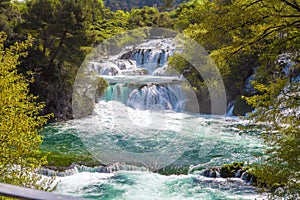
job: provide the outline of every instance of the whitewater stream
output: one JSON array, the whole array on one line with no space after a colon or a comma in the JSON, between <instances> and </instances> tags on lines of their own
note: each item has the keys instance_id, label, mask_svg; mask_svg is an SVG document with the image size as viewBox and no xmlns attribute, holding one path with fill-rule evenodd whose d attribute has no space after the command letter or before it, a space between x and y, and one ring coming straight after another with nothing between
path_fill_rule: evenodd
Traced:
<instances>
[{"instance_id":1,"label":"whitewater stream","mask_svg":"<svg viewBox=\"0 0 300 200\"><path fill-rule=\"evenodd\" d=\"M99 166L93 166L75 165L57 175L58 186L55 192L92 199L134 199L139 200L146 199L168 199L172 200L193 199L263 199L264 195L260 194L248 183L240 178L213 178L203 176L202 171L207 168L219 166L237 161L243 161L247 164L259 161L257 156L261 155L263 147L258 131L240 130L239 127L249 123L236 118L223 115L204 115L186 111L188 97L189 97L186 80L180 75L171 75L167 73L167 59L174 54L174 46L169 39L153 39L145 41L140 45L126 49L116 56L109 57L105 60L92 62L89 65L89 70L93 71L107 80L109 85L104 94L97 99L92 113L86 117L48 126L44 131L45 138L44 147L51 151L61 151L67 154L84 155L83 149L99 162Z\"/></svg>"}]
</instances>

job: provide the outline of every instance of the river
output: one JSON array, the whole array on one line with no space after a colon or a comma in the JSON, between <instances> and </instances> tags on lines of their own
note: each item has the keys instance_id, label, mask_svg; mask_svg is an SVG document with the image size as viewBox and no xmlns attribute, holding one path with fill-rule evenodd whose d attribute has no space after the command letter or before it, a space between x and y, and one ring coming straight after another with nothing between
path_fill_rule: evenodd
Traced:
<instances>
[{"instance_id":1,"label":"river","mask_svg":"<svg viewBox=\"0 0 300 200\"><path fill-rule=\"evenodd\" d=\"M84 162L74 166L59 175L57 188L55 192L92 199L210 199L263 199L264 195L260 194L248 183L240 178L213 178L203 176L203 169L219 166L237 161L242 161L248 164L258 161L264 147L257 130L242 130L238 128L249 123L238 118L224 115L205 115L185 109L188 104L189 94L186 81L183 76L166 74L168 58L174 54L174 48L170 39L153 39L145 41L141 45L126 49L116 56L112 56L101 62L95 61L89 63L89 69L100 75L110 83L102 97L97 97L92 113L85 117L47 126L44 131L44 139L43 148L53 152L59 152L63 154L81 156L89 155L99 162L99 166L86 167Z\"/></svg>"}]
</instances>

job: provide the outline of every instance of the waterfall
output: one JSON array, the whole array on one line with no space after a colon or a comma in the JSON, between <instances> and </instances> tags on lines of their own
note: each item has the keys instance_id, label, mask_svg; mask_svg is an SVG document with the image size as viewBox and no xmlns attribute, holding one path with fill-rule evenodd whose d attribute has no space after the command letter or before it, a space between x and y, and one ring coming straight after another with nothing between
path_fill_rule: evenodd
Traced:
<instances>
[{"instance_id":1,"label":"waterfall","mask_svg":"<svg viewBox=\"0 0 300 200\"><path fill-rule=\"evenodd\" d=\"M235 101L232 101L228 103L227 107L226 116L233 116L234 115L233 112L235 104Z\"/></svg>"},{"instance_id":2,"label":"waterfall","mask_svg":"<svg viewBox=\"0 0 300 200\"><path fill-rule=\"evenodd\" d=\"M126 52L121 52L118 56L113 56L107 59L101 59L98 61L94 61L89 63L89 71L92 71L100 75L114 76L121 75L128 75L132 76L137 75L142 75L158 73L158 72L163 74L164 70L158 70L164 68L167 64L168 58L174 54L175 50L174 45L170 39L158 39L146 41L133 49L127 49Z\"/></svg>"},{"instance_id":3,"label":"waterfall","mask_svg":"<svg viewBox=\"0 0 300 200\"><path fill-rule=\"evenodd\" d=\"M126 105L129 97L129 91L132 90L132 86L128 84L111 84L106 90L105 94L104 95L103 99L107 101L118 101Z\"/></svg>"},{"instance_id":4,"label":"waterfall","mask_svg":"<svg viewBox=\"0 0 300 200\"><path fill-rule=\"evenodd\" d=\"M101 100L122 102L125 105L135 109L146 110L153 109L153 106L163 110L171 110L179 112L183 111L186 100L186 96L179 81L175 82L167 76L161 76L166 69L168 59L175 51L174 45L171 39L154 39L145 41L141 44L133 49L127 49L119 54L101 62L90 62L90 70L95 72L100 75L104 75L106 79L110 84ZM120 79L108 77L117 77L121 75ZM131 79L129 78L137 76L137 78ZM159 74L160 79L157 78Z\"/></svg>"},{"instance_id":5,"label":"waterfall","mask_svg":"<svg viewBox=\"0 0 300 200\"><path fill-rule=\"evenodd\" d=\"M176 133L188 128L182 124L182 121L178 122L185 114L185 105L197 104L197 100L193 89L184 78L179 75L162 74L163 70L158 72L160 68L162 69L166 67L168 58L175 50L171 48L168 40L162 40L158 39L155 46L151 46L152 40L142 43L141 45L120 49L120 52L114 51L115 55L103 57L92 56L93 61L88 63L89 75L100 76L107 81L109 85L101 96L97 96L95 100L94 112L86 119L91 126L84 128L84 133L88 128L90 134L86 135L85 132L81 137L84 143L89 143L88 148L92 151L101 152L98 159L105 164L109 164L119 162L125 162L134 165L144 165L151 169L162 168L174 161L180 154L182 150L169 144L173 142L177 145L184 143L181 139L181 135ZM153 154L158 149L165 152L165 149L172 148L169 154L168 158L160 158ZM129 138L139 137L145 135L146 139L142 139L131 144L123 143L125 134ZM132 152L126 150L130 148L135 150L133 153L146 153L150 155L149 158L140 158L137 156L132 156ZM162 146L158 141L167 135L171 135L172 139ZM103 141L110 141L112 137L118 137L107 148L103 149L106 144L102 145ZM98 136L106 132L113 135L100 141ZM119 151L119 146L124 150L125 157ZM122 131L122 137L118 136ZM110 170L116 170L113 166ZM154 71L159 74L153 74Z\"/></svg>"},{"instance_id":6,"label":"waterfall","mask_svg":"<svg viewBox=\"0 0 300 200\"><path fill-rule=\"evenodd\" d=\"M128 102L128 106L132 107L133 108L143 110L147 110L151 108L151 107L155 105L159 105L163 110L169 110L182 111L182 107L181 102L179 98L183 99L182 96L181 87L177 85L173 87L169 86L153 85L145 85L131 92Z\"/></svg>"},{"instance_id":7,"label":"waterfall","mask_svg":"<svg viewBox=\"0 0 300 200\"><path fill-rule=\"evenodd\" d=\"M147 84L112 84L107 88L105 93L103 99L107 101L111 101L111 100L120 102L132 108L142 110L148 110L155 106L160 106L161 109L166 110L183 111L185 100L185 95L182 89L181 85L163 84L159 84L149 83Z\"/></svg>"},{"instance_id":8,"label":"waterfall","mask_svg":"<svg viewBox=\"0 0 300 200\"><path fill-rule=\"evenodd\" d=\"M141 167L119 163L117 163L107 166L99 166L89 167L87 166L74 164L67 168L62 170L52 169L46 168L39 170L39 173L46 176L55 176L62 177L71 176L80 173L84 172L97 173L111 173L119 171L150 171L146 168L141 166Z\"/></svg>"},{"instance_id":9,"label":"waterfall","mask_svg":"<svg viewBox=\"0 0 300 200\"><path fill-rule=\"evenodd\" d=\"M167 52L163 49L140 49L136 51L135 51L132 57L131 58L137 62L138 67L147 69L151 75L156 69L157 69L165 66L169 57L172 54L169 52Z\"/></svg>"},{"instance_id":10,"label":"waterfall","mask_svg":"<svg viewBox=\"0 0 300 200\"><path fill-rule=\"evenodd\" d=\"M79 166L76 165L71 165L71 166L67 168L62 170L54 169L44 168L39 170L39 173L46 176L55 176L62 177L74 175L79 173L79 171L77 167Z\"/></svg>"}]
</instances>

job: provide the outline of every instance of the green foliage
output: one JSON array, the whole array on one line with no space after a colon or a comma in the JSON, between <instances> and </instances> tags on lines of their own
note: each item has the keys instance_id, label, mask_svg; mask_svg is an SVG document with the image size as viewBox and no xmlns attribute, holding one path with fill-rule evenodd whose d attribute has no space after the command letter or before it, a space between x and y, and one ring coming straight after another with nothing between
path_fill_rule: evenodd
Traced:
<instances>
[{"instance_id":1,"label":"green foliage","mask_svg":"<svg viewBox=\"0 0 300 200\"><path fill-rule=\"evenodd\" d=\"M96 97L99 97L100 98L104 93L107 87L109 86L107 81L104 79L100 77L98 82L97 85L96 93Z\"/></svg>"},{"instance_id":2,"label":"green foliage","mask_svg":"<svg viewBox=\"0 0 300 200\"><path fill-rule=\"evenodd\" d=\"M16 25L20 23L21 21L21 13L19 12L17 4L12 4L10 0L2 0L0 3L0 30L6 33L8 38L9 39L13 37L15 33L14 29Z\"/></svg>"},{"instance_id":3,"label":"green foliage","mask_svg":"<svg viewBox=\"0 0 300 200\"><path fill-rule=\"evenodd\" d=\"M19 61L20 58L27 55L26 50L29 46L29 42L21 43L16 43L12 46L8 48L4 48L4 45L6 38L5 34L1 33L0 38L0 117L0 182L33 188L46 190L50 189L51 180L45 180L43 181L41 176L36 174L36 170L46 163L46 158L42 156L39 148L42 142L41 136L38 133L37 129L46 123L50 115L42 116L39 115L40 111L44 108L44 104L36 102L37 97L29 94L29 81L22 75L17 72L16 66L20 64Z\"/></svg>"},{"instance_id":4,"label":"green foliage","mask_svg":"<svg viewBox=\"0 0 300 200\"><path fill-rule=\"evenodd\" d=\"M85 56L89 51L93 42L93 32L89 29L94 22L92 17L97 17L101 13L96 8L102 9L100 2L91 0L82 1L66 0L62 1L54 0L36 0L27 2L28 11L23 14L25 21L20 27L22 36L26 38L29 32L34 39L34 44L29 50L29 56L23 60L22 64L25 69L37 72L35 78L38 84L33 84L31 90L34 94L39 95L41 101L46 101L45 113L53 112L57 118L71 118L71 93L76 74Z\"/></svg>"},{"instance_id":5,"label":"green foliage","mask_svg":"<svg viewBox=\"0 0 300 200\"><path fill-rule=\"evenodd\" d=\"M183 0L105 0L105 5L110 8L114 11L120 10L129 11L135 8L139 9L145 6L153 7L158 8L161 10L167 10L174 7L178 6L181 3L185 1Z\"/></svg>"},{"instance_id":6,"label":"green foliage","mask_svg":"<svg viewBox=\"0 0 300 200\"><path fill-rule=\"evenodd\" d=\"M119 10L115 12L113 12L109 11L111 10L105 9L103 14L97 21L93 28L96 37L95 40L96 40L95 44L98 44L104 40L109 38L114 35L121 33L127 30L128 26L129 13Z\"/></svg>"},{"instance_id":7,"label":"green foliage","mask_svg":"<svg viewBox=\"0 0 300 200\"><path fill-rule=\"evenodd\" d=\"M268 126L262 126L263 133L262 136L265 142L269 147L267 150L268 157L262 160L262 164L255 166L253 174L257 176L259 181L261 182L265 181L269 187L274 187L280 185L285 187L283 192L279 194L280 196L288 194L299 194L300 188L299 177L300 165L300 147L299 110L299 88L300 84L298 83L289 82L286 78L284 79L277 78L277 79L267 85L255 82L253 83L255 87L260 93L254 96L246 98L249 104L256 108L256 112L250 115L250 118L255 122L262 122Z\"/></svg>"},{"instance_id":8,"label":"green foliage","mask_svg":"<svg viewBox=\"0 0 300 200\"><path fill-rule=\"evenodd\" d=\"M170 23L171 19L169 18L167 13L160 13L158 10L158 9L151 7L144 7L140 9L135 9L131 10L130 15L130 17L128 21L129 25L129 28L132 29L138 27L170 27Z\"/></svg>"},{"instance_id":9,"label":"green foliage","mask_svg":"<svg viewBox=\"0 0 300 200\"><path fill-rule=\"evenodd\" d=\"M246 101L240 96L238 96L235 101L233 112L234 115L237 116L244 116L246 112L247 113L251 112L252 110L251 106L246 102L248 101Z\"/></svg>"},{"instance_id":10,"label":"green foliage","mask_svg":"<svg viewBox=\"0 0 300 200\"><path fill-rule=\"evenodd\" d=\"M174 21L173 27L175 30L182 31L189 27L190 25L194 23L193 16L193 11L198 3L200 3L196 0L193 1L188 1L190 2L180 4L176 10L170 11L170 17L175 20Z\"/></svg>"},{"instance_id":11,"label":"green foliage","mask_svg":"<svg viewBox=\"0 0 300 200\"><path fill-rule=\"evenodd\" d=\"M262 123L268 126L260 126L264 132L262 136L265 142L269 147L266 152L268 156L257 166L253 172L258 178L261 183L265 182L268 186L279 185L285 185L284 192L278 195L293 194L299 194L300 189L299 176L300 167L299 148L300 144L299 135L299 83L291 82L291 77L300 74L296 65L288 77L282 71L282 66L278 65L276 61L281 53L288 53L295 62L299 62L299 55L300 33L299 29L300 21L300 7L298 1L286 0L275 1L271 0L262 1L258 0L235 0L233 1L204 1L194 4L190 7L186 5L181 9L184 14L177 14L179 18L175 27L194 39L204 46L221 70L230 100L234 99L238 95L245 95L242 90L244 87L245 79L254 73L254 68L261 66L256 70L254 86L258 93L251 97L244 97L247 101L256 111L250 117L253 121ZM176 65L181 72L186 71L190 68L189 64L179 60ZM194 77L195 87L199 88L201 84L196 81L201 79ZM189 70L186 76L193 76L193 70Z\"/></svg>"}]
</instances>

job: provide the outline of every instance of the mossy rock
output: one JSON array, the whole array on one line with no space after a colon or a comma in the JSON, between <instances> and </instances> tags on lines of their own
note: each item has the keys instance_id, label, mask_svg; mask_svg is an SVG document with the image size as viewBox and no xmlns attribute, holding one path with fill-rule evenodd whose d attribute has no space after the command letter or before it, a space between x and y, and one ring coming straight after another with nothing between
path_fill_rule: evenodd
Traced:
<instances>
[{"instance_id":1,"label":"mossy rock","mask_svg":"<svg viewBox=\"0 0 300 200\"><path fill-rule=\"evenodd\" d=\"M223 165L221 168L220 173L221 177L225 178L234 177L235 177L235 176L238 171L239 170L243 169L244 163L245 162L233 162L235 163Z\"/></svg>"},{"instance_id":2,"label":"mossy rock","mask_svg":"<svg viewBox=\"0 0 300 200\"><path fill-rule=\"evenodd\" d=\"M98 99L102 97L100 96L103 96L106 90L109 85L107 81L104 78L100 77L99 76L98 81L96 88L96 92L95 97L96 102L98 102Z\"/></svg>"},{"instance_id":3,"label":"mossy rock","mask_svg":"<svg viewBox=\"0 0 300 200\"><path fill-rule=\"evenodd\" d=\"M233 111L233 115L238 116L245 116L246 114L247 113L252 111L253 110L251 106L247 104L247 103L244 99L243 100L241 96L238 96L235 101L235 103Z\"/></svg>"},{"instance_id":4,"label":"mossy rock","mask_svg":"<svg viewBox=\"0 0 300 200\"><path fill-rule=\"evenodd\" d=\"M210 168L212 169L207 169L203 171L203 175L206 177L216 178L219 177L220 171L220 169L218 168Z\"/></svg>"}]
</instances>

